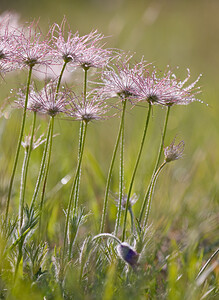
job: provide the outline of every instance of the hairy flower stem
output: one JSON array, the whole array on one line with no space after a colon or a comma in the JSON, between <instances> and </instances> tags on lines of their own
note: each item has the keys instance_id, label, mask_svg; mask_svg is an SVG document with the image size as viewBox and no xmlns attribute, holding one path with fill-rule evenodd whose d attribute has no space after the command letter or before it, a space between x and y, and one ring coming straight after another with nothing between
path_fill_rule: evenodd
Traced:
<instances>
[{"instance_id":1,"label":"hairy flower stem","mask_svg":"<svg viewBox=\"0 0 219 300\"><path fill-rule=\"evenodd\" d=\"M151 180L148 186L147 192L143 202L142 205L139 217L139 224L141 223L143 216L146 205L146 203L150 190L150 189L152 182L154 176L157 170L160 160L163 149L165 137L166 135L167 126L169 117L170 109L171 106L168 106L166 111L166 115L165 117L163 131L161 139L161 141L160 145L156 162L152 175Z\"/></svg>"},{"instance_id":2,"label":"hairy flower stem","mask_svg":"<svg viewBox=\"0 0 219 300\"><path fill-rule=\"evenodd\" d=\"M154 175L151 182L150 189L148 194L146 193L144 201L148 204L147 205L146 209L145 218L143 224L143 228L146 228L151 207L151 204L154 190L155 184L157 180L158 176L163 168L166 164L167 163L165 160L157 170Z\"/></svg>"},{"instance_id":3,"label":"hairy flower stem","mask_svg":"<svg viewBox=\"0 0 219 300\"><path fill-rule=\"evenodd\" d=\"M131 229L132 233L134 233L135 227L134 218L134 216L131 205L128 210L129 210L131 221Z\"/></svg>"},{"instance_id":4,"label":"hairy flower stem","mask_svg":"<svg viewBox=\"0 0 219 300\"><path fill-rule=\"evenodd\" d=\"M62 69L60 73L57 85L56 90L56 96L58 94L60 87L61 82L65 68L66 68L67 62L64 62Z\"/></svg>"},{"instance_id":5,"label":"hairy flower stem","mask_svg":"<svg viewBox=\"0 0 219 300\"><path fill-rule=\"evenodd\" d=\"M52 146L53 138L54 120L54 116L50 117L50 122L51 124L50 129L50 133L48 145L48 154L47 163L45 169L45 173L43 185L42 191L40 204L39 217L39 240L40 242L41 234L41 229L42 213L44 201L45 195L46 186L48 175L50 162L51 158Z\"/></svg>"},{"instance_id":6,"label":"hairy flower stem","mask_svg":"<svg viewBox=\"0 0 219 300\"><path fill-rule=\"evenodd\" d=\"M19 207L19 225L20 229L22 227L23 219L23 214L24 202L25 184L25 171L27 170L27 166L28 152L29 152L28 149L25 149L24 158L22 168L21 177L20 190Z\"/></svg>"},{"instance_id":7,"label":"hairy flower stem","mask_svg":"<svg viewBox=\"0 0 219 300\"><path fill-rule=\"evenodd\" d=\"M41 162L41 164L37 181L34 192L31 203L30 209L33 209L34 205L35 205L36 199L39 191L40 185L42 181L44 172L46 159L48 148L50 134L51 128L51 119L48 126L48 128L46 138L46 140L44 148L43 154Z\"/></svg>"},{"instance_id":8,"label":"hairy flower stem","mask_svg":"<svg viewBox=\"0 0 219 300\"><path fill-rule=\"evenodd\" d=\"M126 240L125 239L125 235L126 227L127 217L129 206L129 202L131 195L133 185L137 170L140 160L143 149L144 144L147 132L149 121L151 113L152 106L149 102L149 106L146 119L145 125L142 138L141 143L136 161L132 176L130 183L128 192L127 197L126 206L125 210L123 228L122 241ZM132 227L133 228L134 228L133 224ZM132 221L133 223L133 220Z\"/></svg>"},{"instance_id":9,"label":"hairy flower stem","mask_svg":"<svg viewBox=\"0 0 219 300\"><path fill-rule=\"evenodd\" d=\"M36 185L31 203L31 207L32 209L35 204L35 202L39 191L40 185L43 179L44 170L46 159L48 148L50 137L51 136L51 142L53 137L52 138L53 133L51 134L51 125L53 128L54 123L53 116L50 120L47 133L46 140L44 148L43 156L42 157L40 169ZM62 69L60 73L56 89L56 94L55 101L58 96L58 94L60 87L62 77L67 64L67 62L64 62ZM45 176L46 180L48 179Z\"/></svg>"},{"instance_id":10,"label":"hairy flower stem","mask_svg":"<svg viewBox=\"0 0 219 300\"><path fill-rule=\"evenodd\" d=\"M34 112L33 119L32 129L29 146L25 149L25 155L22 169L21 180L20 196L19 205L19 214L20 224L20 228L22 227L23 219L24 200L25 196L26 186L27 179L27 175L29 164L31 154L32 150L34 134L36 122L36 112Z\"/></svg>"},{"instance_id":11,"label":"hairy flower stem","mask_svg":"<svg viewBox=\"0 0 219 300\"><path fill-rule=\"evenodd\" d=\"M79 134L79 138L78 153L78 160L79 160L81 149L81 145L80 141L82 140L82 136L84 128L84 123L82 120L80 124ZM76 184L74 197L76 202L78 202L79 196L80 181L81 173L81 169L79 172L78 178ZM88 69L85 68L84 71L84 103L86 102L87 90L87 81Z\"/></svg>"},{"instance_id":12,"label":"hairy flower stem","mask_svg":"<svg viewBox=\"0 0 219 300\"><path fill-rule=\"evenodd\" d=\"M75 189L76 183L78 180L80 173L81 169L81 165L83 154L85 142L86 135L88 122L84 122L82 135L81 135L79 144L81 145L80 154L78 161L78 164L75 176L75 179L73 183L71 192L70 197L70 202L72 202L73 198L73 194ZM73 210L73 215L77 210L77 198L74 199Z\"/></svg>"},{"instance_id":13,"label":"hairy flower stem","mask_svg":"<svg viewBox=\"0 0 219 300\"><path fill-rule=\"evenodd\" d=\"M87 81L88 69L84 69L84 102L86 102L87 87Z\"/></svg>"},{"instance_id":14,"label":"hairy flower stem","mask_svg":"<svg viewBox=\"0 0 219 300\"><path fill-rule=\"evenodd\" d=\"M124 121L125 117L126 104L127 100L126 100L122 102L123 107L122 108L122 112L119 130L116 142L113 153L109 170L107 180L105 192L105 193L103 208L101 220L100 231L101 234L104 230L105 222L107 206L108 202L108 198L109 192L110 182L114 165L115 161L115 159L119 144L123 128ZM121 207L120 209L120 215L121 213ZM121 206L121 203L118 205Z\"/></svg>"},{"instance_id":15,"label":"hairy flower stem","mask_svg":"<svg viewBox=\"0 0 219 300\"><path fill-rule=\"evenodd\" d=\"M115 235L108 233L101 233L93 237L92 242L95 241L95 240L103 237L110 238L114 239L118 244L121 244L121 242Z\"/></svg>"},{"instance_id":16,"label":"hairy flower stem","mask_svg":"<svg viewBox=\"0 0 219 300\"><path fill-rule=\"evenodd\" d=\"M32 72L32 66L30 66L27 82L27 85L26 94L23 112L23 115L21 125L20 133L18 141L17 148L15 156L14 164L12 172L10 181L9 186L8 196L6 206L5 223L7 223L8 219L9 208L13 184L18 161L21 145L22 140L23 136L26 118L26 116L27 106L29 93L30 83Z\"/></svg>"},{"instance_id":17,"label":"hairy flower stem","mask_svg":"<svg viewBox=\"0 0 219 300\"><path fill-rule=\"evenodd\" d=\"M119 203L118 208L116 221L115 225L115 229L114 231L115 235L117 235L119 226L120 224L121 213L122 207L123 192L124 172L124 123L123 121L121 133L120 150L120 168L119 185Z\"/></svg>"},{"instance_id":18,"label":"hairy flower stem","mask_svg":"<svg viewBox=\"0 0 219 300\"><path fill-rule=\"evenodd\" d=\"M65 254L67 243L67 238L68 230L69 226L70 214L72 210L72 205L73 207L73 214L74 216L77 210L77 199L74 199L74 203L73 204L74 193L79 174L81 167L82 159L84 150L86 134L87 130L87 126L88 122L85 122L84 127L83 134L81 135L81 139L79 143L81 143L81 147L80 156L78 160L78 162L75 174L74 181L73 181L70 195L69 200L66 217L65 227L64 236L64 240L62 256L61 267L61 268L63 272Z\"/></svg>"}]
</instances>

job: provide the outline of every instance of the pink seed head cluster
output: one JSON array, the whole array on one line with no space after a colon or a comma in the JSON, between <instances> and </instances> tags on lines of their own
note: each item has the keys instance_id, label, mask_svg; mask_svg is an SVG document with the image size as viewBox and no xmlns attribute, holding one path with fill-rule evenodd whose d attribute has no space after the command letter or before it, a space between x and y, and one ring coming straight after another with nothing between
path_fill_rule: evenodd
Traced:
<instances>
[{"instance_id":1,"label":"pink seed head cluster","mask_svg":"<svg viewBox=\"0 0 219 300\"><path fill-rule=\"evenodd\" d=\"M86 70L91 67L98 68L103 68L107 64L111 57L111 51L103 48L104 44L101 44L105 37L101 34L97 33L97 31L93 31L86 35L80 36L78 32L74 33L69 29L67 33L65 32L66 20L65 17L61 25L55 24L52 31L53 54L57 59L65 62L75 66L79 66Z\"/></svg>"},{"instance_id":2,"label":"pink seed head cluster","mask_svg":"<svg viewBox=\"0 0 219 300\"><path fill-rule=\"evenodd\" d=\"M201 92L199 87L196 87L201 75L193 82L189 84L190 74L189 68L185 80L179 80L169 67L165 72L158 72L156 68L146 62L143 57L138 63L132 62L132 55L121 53L105 48L104 36L96 31L92 31L86 35L80 36L78 32L73 33L64 18L61 25L53 24L48 32L44 37L36 21L22 26L17 26L12 29L10 25L9 19L5 17L0 22L0 74L16 69L27 67L39 70L40 65L47 68L55 71L56 66L64 65L69 65L75 68L79 67L86 71L92 68L101 68L101 82L98 82L93 90L92 100L83 101L78 98L73 97L70 104L72 112L68 114L78 119L96 119L101 118L108 109L105 104L107 99L117 97L122 101L128 99L133 105L144 101L154 105L168 106L179 105L186 105L194 101L200 101L196 96ZM44 90L44 94L40 93L36 96L34 89L30 90L27 109L48 113L55 114L64 111L64 105L65 101L56 92L55 82L48 84ZM22 97L22 90L19 97Z\"/></svg>"},{"instance_id":3,"label":"pink seed head cluster","mask_svg":"<svg viewBox=\"0 0 219 300\"><path fill-rule=\"evenodd\" d=\"M135 77L142 75L145 65L143 60L139 63L131 65L130 61L132 57L126 55L124 59L121 55L113 66L114 67L110 66L102 72L102 81L103 83L100 92L103 96L108 97L119 97L123 100L128 98L129 100L138 98L139 91L137 86L135 82Z\"/></svg>"},{"instance_id":4,"label":"pink seed head cluster","mask_svg":"<svg viewBox=\"0 0 219 300\"><path fill-rule=\"evenodd\" d=\"M151 72L147 71L144 75L141 75L134 79L135 83L139 90L138 99L147 101L152 104L156 104L164 106L181 105L186 105L194 101L197 101L196 94L200 93L200 88L198 87L195 88L196 83L200 80L201 74L194 82L187 86L185 86L190 77L190 72L187 68L188 73L186 78L182 81L178 79L174 73L170 70L158 75L156 69Z\"/></svg>"},{"instance_id":5,"label":"pink seed head cluster","mask_svg":"<svg viewBox=\"0 0 219 300\"><path fill-rule=\"evenodd\" d=\"M11 21L10 16L6 15L1 18L0 19L0 74L1 74L14 70L18 67L18 65L15 59L15 53L17 49L17 46L15 38L16 38L16 28L11 26Z\"/></svg>"},{"instance_id":6,"label":"pink seed head cluster","mask_svg":"<svg viewBox=\"0 0 219 300\"><path fill-rule=\"evenodd\" d=\"M37 23L33 22L25 26L18 31L15 37L16 46L17 50L15 53L15 58L21 69L26 66L33 67L39 65L48 65L52 63L49 57L51 51L49 43L49 38L43 36L39 28Z\"/></svg>"},{"instance_id":7,"label":"pink seed head cluster","mask_svg":"<svg viewBox=\"0 0 219 300\"><path fill-rule=\"evenodd\" d=\"M80 97L76 95L72 92L70 95L69 107L67 112L68 116L69 116L76 120L82 120L86 122L90 122L90 121L103 119L107 118L106 113L110 110L111 106L101 99L96 95L91 93L89 94L88 95L86 99L82 96Z\"/></svg>"},{"instance_id":8,"label":"pink seed head cluster","mask_svg":"<svg viewBox=\"0 0 219 300\"><path fill-rule=\"evenodd\" d=\"M27 106L27 110L33 111L36 112L43 114L48 114L48 115L53 117L60 113L65 113L67 109L68 100L67 92L63 91L61 92L57 92L57 81L50 81L49 83L45 84L45 85L42 90L38 91L36 89L33 84L32 86L31 84L30 88ZM26 93L24 90L20 89L19 90L17 94L18 98L16 102L18 105L24 107Z\"/></svg>"}]
</instances>

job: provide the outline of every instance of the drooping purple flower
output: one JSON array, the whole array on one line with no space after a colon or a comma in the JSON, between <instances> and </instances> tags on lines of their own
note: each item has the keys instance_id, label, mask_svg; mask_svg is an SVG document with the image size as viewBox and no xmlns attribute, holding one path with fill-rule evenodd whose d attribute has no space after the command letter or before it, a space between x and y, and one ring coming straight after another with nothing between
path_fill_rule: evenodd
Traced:
<instances>
[{"instance_id":1,"label":"drooping purple flower","mask_svg":"<svg viewBox=\"0 0 219 300\"><path fill-rule=\"evenodd\" d=\"M157 71L154 69L151 73L147 72L141 75L134 78L135 83L138 88L139 93L139 97L141 100L145 100L153 104L158 104L163 106L182 105L186 105L194 101L201 101L195 97L201 92L199 87L195 87L196 83L200 80L201 74L194 82L187 86L185 86L190 77L190 72L187 68L188 74L184 81L177 79L175 75L170 69L163 74L158 77Z\"/></svg>"},{"instance_id":2,"label":"drooping purple flower","mask_svg":"<svg viewBox=\"0 0 219 300\"><path fill-rule=\"evenodd\" d=\"M122 259L132 267L134 268L137 267L138 263L139 254L133 249L132 248L130 245L125 242L123 242L117 246L117 250L120 257Z\"/></svg>"},{"instance_id":3,"label":"drooping purple flower","mask_svg":"<svg viewBox=\"0 0 219 300\"><path fill-rule=\"evenodd\" d=\"M123 100L127 99L132 100L138 98L139 92L138 87L136 83L135 77L138 77L142 75L146 67L145 63L143 60L139 63L132 66L130 65L130 61L133 56L128 56L123 57L121 56L118 60L113 67L109 67L102 72L102 86L98 92L105 97L119 97Z\"/></svg>"},{"instance_id":4,"label":"drooping purple flower","mask_svg":"<svg viewBox=\"0 0 219 300\"><path fill-rule=\"evenodd\" d=\"M180 159L182 157L184 149L185 146L184 141L180 141L179 144L175 145L175 138L170 145L168 147L164 148L164 154L166 163L167 162L169 162Z\"/></svg>"},{"instance_id":5,"label":"drooping purple flower","mask_svg":"<svg viewBox=\"0 0 219 300\"><path fill-rule=\"evenodd\" d=\"M86 122L90 122L90 121L103 119L107 118L106 114L110 109L111 107L103 100L98 97L98 95L94 94L91 93L87 95L86 100L85 100L83 96L80 97L75 95L72 91L70 97L69 106L67 114L76 120L82 120Z\"/></svg>"},{"instance_id":6,"label":"drooping purple flower","mask_svg":"<svg viewBox=\"0 0 219 300\"><path fill-rule=\"evenodd\" d=\"M67 35L65 32L66 19L64 18L60 26L58 24L54 24L52 32L53 46L54 49L53 54L58 60L62 60L66 63L70 63L71 65L83 67L81 68L85 69L89 69L90 67L97 68L103 68L108 62L111 56L111 51L103 48L104 44L100 44L105 37L101 34L97 33L97 31L93 31L88 34L80 37L78 32L73 34L71 30L68 30Z\"/></svg>"}]
</instances>

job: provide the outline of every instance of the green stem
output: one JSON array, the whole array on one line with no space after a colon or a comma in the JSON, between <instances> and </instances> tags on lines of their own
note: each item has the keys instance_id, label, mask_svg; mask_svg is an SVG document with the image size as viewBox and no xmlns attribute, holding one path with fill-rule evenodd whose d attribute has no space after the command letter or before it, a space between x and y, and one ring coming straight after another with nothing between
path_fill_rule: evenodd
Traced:
<instances>
[{"instance_id":1,"label":"green stem","mask_svg":"<svg viewBox=\"0 0 219 300\"><path fill-rule=\"evenodd\" d=\"M48 129L47 133L46 142L44 148L43 156L42 158L41 165L37 181L33 197L31 203L31 207L32 209L34 205L37 197L42 179L44 171L44 168L46 160L47 153L49 140L50 134L51 126L54 126L50 123L52 123L55 121L50 122L52 121L50 120ZM60 86L62 77L67 64L67 62L64 62L62 69L60 73L56 89L56 93L55 100L57 99ZM52 141L52 136L51 139Z\"/></svg>"},{"instance_id":2,"label":"green stem","mask_svg":"<svg viewBox=\"0 0 219 300\"><path fill-rule=\"evenodd\" d=\"M101 233L95 236L94 237L92 240L92 242L99 238L105 237L115 239L113 240L117 241L118 244L121 244L121 242L115 235L108 233Z\"/></svg>"},{"instance_id":3,"label":"green stem","mask_svg":"<svg viewBox=\"0 0 219 300\"><path fill-rule=\"evenodd\" d=\"M81 137L80 138L81 149L80 150L80 155L78 161L78 167L77 172L75 178L75 182L73 184L71 194L70 196L72 202L73 198L73 194L75 190L76 183L80 181L79 180L81 169L81 165L84 149L86 135L88 122L85 122L84 126L83 127L83 132ZM73 213L74 215L77 210L78 206L78 198L77 196L74 200L73 209Z\"/></svg>"},{"instance_id":4,"label":"green stem","mask_svg":"<svg viewBox=\"0 0 219 300\"><path fill-rule=\"evenodd\" d=\"M51 158L52 146L53 137L54 121L54 117L53 115L50 119L51 126L50 129L50 134L48 148L48 156L47 163L45 169L45 174L43 186L42 191L40 204L39 219L39 239L40 241L41 233L41 225L42 213L44 201L45 196L45 192L48 175L50 162Z\"/></svg>"},{"instance_id":5,"label":"green stem","mask_svg":"<svg viewBox=\"0 0 219 300\"><path fill-rule=\"evenodd\" d=\"M82 120L80 124L79 138L78 155L78 160L79 160L81 149L81 143L84 127L84 121ZM78 202L79 197L80 181L81 169L79 172L78 178L76 184L74 197L76 202ZM86 103L87 87L87 81L88 69L84 69L84 103Z\"/></svg>"},{"instance_id":6,"label":"green stem","mask_svg":"<svg viewBox=\"0 0 219 300\"><path fill-rule=\"evenodd\" d=\"M121 136L123 128L124 119L125 115L126 105L127 100L121 103L123 103L122 112L119 130L116 142L113 153L109 170L107 180L105 193L104 200L102 215L101 219L100 232L101 234L104 230L104 227L105 223L106 213L108 201L109 190L112 173L115 161L116 154L118 149L119 143ZM120 213L121 215L121 210Z\"/></svg>"},{"instance_id":7,"label":"green stem","mask_svg":"<svg viewBox=\"0 0 219 300\"><path fill-rule=\"evenodd\" d=\"M151 204L154 190L155 184L157 180L158 176L163 168L166 164L166 162L165 160L157 170L153 177L150 187L149 194L146 193L145 198L145 200L144 200L147 204L146 210L145 217L143 225L143 228L146 228L151 207Z\"/></svg>"},{"instance_id":8,"label":"green stem","mask_svg":"<svg viewBox=\"0 0 219 300\"><path fill-rule=\"evenodd\" d=\"M56 97L57 97L59 90L61 82L61 80L63 76L63 74L67 64L67 62L64 62L62 69L60 73L57 85L56 92Z\"/></svg>"},{"instance_id":9,"label":"green stem","mask_svg":"<svg viewBox=\"0 0 219 300\"><path fill-rule=\"evenodd\" d=\"M22 168L21 176L20 191L19 207L19 211L20 229L22 226L23 220L23 216L24 200L24 191L25 171L27 163L28 151L28 149L25 149L24 158Z\"/></svg>"},{"instance_id":10,"label":"green stem","mask_svg":"<svg viewBox=\"0 0 219 300\"><path fill-rule=\"evenodd\" d=\"M76 184L80 170L82 161L83 154L84 150L85 142L87 127L88 122L85 122L84 127L83 135L81 137L81 149L80 156L78 162L72 187L69 200L66 218L65 228L64 237L64 243L63 247L62 260L61 266L63 269L64 264L64 260L66 248L67 240L67 236L69 225L70 214L72 209L72 206L73 204L73 214L75 214L77 207L76 208L77 204L75 200L74 202L74 206L73 203L73 198Z\"/></svg>"},{"instance_id":11,"label":"green stem","mask_svg":"<svg viewBox=\"0 0 219 300\"><path fill-rule=\"evenodd\" d=\"M82 140L84 128L84 121L81 121L80 126L79 133L79 137L78 154L78 161L79 159L81 151L82 141ZM79 174L76 182L75 190L74 199L75 199L74 201L78 202L79 196L80 179L81 174L81 170L79 170Z\"/></svg>"},{"instance_id":12,"label":"green stem","mask_svg":"<svg viewBox=\"0 0 219 300\"><path fill-rule=\"evenodd\" d=\"M145 125L142 138L141 143L136 161L132 176L129 187L126 204L125 213L124 217L123 230L122 241L126 240L125 239L126 224L127 220L127 215L129 207L129 203L131 195L133 185L135 177L140 160L143 149L144 144L147 132L152 106L150 102L149 104L149 108L147 114Z\"/></svg>"},{"instance_id":13,"label":"green stem","mask_svg":"<svg viewBox=\"0 0 219 300\"><path fill-rule=\"evenodd\" d=\"M124 121L123 121L121 133L120 150L120 168L119 185L119 203L118 208L116 221L115 226L115 231L114 229L115 235L117 235L119 226L120 224L121 215L122 205L123 196L124 187L123 189L124 181ZM122 104L124 105L124 101Z\"/></svg>"},{"instance_id":14,"label":"green stem","mask_svg":"<svg viewBox=\"0 0 219 300\"><path fill-rule=\"evenodd\" d=\"M167 127L169 116L171 106L168 106L166 112L166 114L164 124L163 130L162 137L159 150L158 154L157 159L154 170L154 174L157 170L158 166L160 162L161 155L163 151L164 143L165 138L166 134Z\"/></svg>"},{"instance_id":15,"label":"green stem","mask_svg":"<svg viewBox=\"0 0 219 300\"><path fill-rule=\"evenodd\" d=\"M32 151L34 134L36 121L36 112L34 112L33 120L32 129L30 140L30 143L28 147L25 152L24 162L23 165L21 179L20 199L19 203L20 203L19 209L20 227L20 228L22 227L23 219L24 200L25 196L26 186L27 179L27 175L29 164L31 153Z\"/></svg>"},{"instance_id":16,"label":"green stem","mask_svg":"<svg viewBox=\"0 0 219 300\"><path fill-rule=\"evenodd\" d=\"M87 88L87 81L88 69L84 69L85 74L84 72L85 75L84 76L84 102L86 102Z\"/></svg>"},{"instance_id":17,"label":"green stem","mask_svg":"<svg viewBox=\"0 0 219 300\"><path fill-rule=\"evenodd\" d=\"M134 232L134 228L135 230L134 223L135 225L134 220L134 216L131 205L128 210L129 210L131 221L131 228L133 234Z\"/></svg>"},{"instance_id":18,"label":"green stem","mask_svg":"<svg viewBox=\"0 0 219 300\"><path fill-rule=\"evenodd\" d=\"M41 163L41 164L37 181L34 192L31 203L30 209L33 209L33 207L35 204L36 199L39 191L40 185L41 184L44 172L46 159L48 148L49 141L51 128L51 119L48 126L48 127L47 133L46 140L45 144L42 158Z\"/></svg>"},{"instance_id":19,"label":"green stem","mask_svg":"<svg viewBox=\"0 0 219 300\"><path fill-rule=\"evenodd\" d=\"M163 130L162 134L161 141L160 145L156 162L152 175L150 182L147 189L146 195L144 199L145 199L142 204L142 205L139 217L139 224L141 223L143 216L146 204L146 201L148 197L152 181L155 173L156 173L160 160L163 149L165 137L166 135L167 126L169 117L170 109L171 106L168 106L166 111L166 115L165 117Z\"/></svg>"},{"instance_id":20,"label":"green stem","mask_svg":"<svg viewBox=\"0 0 219 300\"><path fill-rule=\"evenodd\" d=\"M14 164L13 168L9 185L9 189L7 201L6 206L5 223L7 223L8 219L9 208L12 190L15 174L18 162L19 155L21 146L21 142L22 142L25 124L26 119L26 115L28 99L29 93L30 83L32 72L32 67L30 67L27 82L27 87L25 101L24 105L23 114L21 125L20 133L18 141L17 148L15 156Z\"/></svg>"}]
</instances>

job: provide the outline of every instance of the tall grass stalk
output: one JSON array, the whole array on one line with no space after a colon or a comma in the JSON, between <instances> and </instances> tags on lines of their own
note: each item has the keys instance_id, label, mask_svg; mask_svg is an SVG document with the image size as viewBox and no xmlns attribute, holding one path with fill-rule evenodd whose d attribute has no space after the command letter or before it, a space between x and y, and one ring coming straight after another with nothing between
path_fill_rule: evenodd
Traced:
<instances>
[{"instance_id":1,"label":"tall grass stalk","mask_svg":"<svg viewBox=\"0 0 219 300\"><path fill-rule=\"evenodd\" d=\"M150 102L146 118L146 120L143 133L141 142L135 165L135 167L134 167L131 179L127 196L127 198L125 210L123 228L122 241L126 240L125 239L126 224L127 220L127 216L129 208L129 202L131 195L133 185L137 170L140 160L142 153L145 140L148 128L149 121L151 113L152 106ZM133 219L133 215L131 212L132 229L134 228Z\"/></svg>"},{"instance_id":2,"label":"tall grass stalk","mask_svg":"<svg viewBox=\"0 0 219 300\"><path fill-rule=\"evenodd\" d=\"M9 208L12 190L15 174L18 162L19 155L24 132L26 117L27 106L29 93L30 83L31 79L32 71L33 66L30 66L27 80L27 84L25 101L24 106L22 119L20 133L17 146L13 168L10 180L9 187L8 196L6 206L5 223L7 223L8 219Z\"/></svg>"},{"instance_id":3,"label":"tall grass stalk","mask_svg":"<svg viewBox=\"0 0 219 300\"><path fill-rule=\"evenodd\" d=\"M106 216L106 212L108 203L109 190L112 173L115 161L116 155L118 148L122 132L123 128L124 118L125 120L125 115L127 100L124 100L122 103L122 111L120 124L117 138L114 149L108 174L106 185L104 200L103 209L101 219L100 232L101 234L104 230ZM119 215L120 213L121 215L121 203L119 203L120 211Z\"/></svg>"},{"instance_id":4,"label":"tall grass stalk","mask_svg":"<svg viewBox=\"0 0 219 300\"><path fill-rule=\"evenodd\" d=\"M142 205L139 216L139 224L141 223L146 205L150 190L153 179L156 172L157 171L161 156L164 144L167 128L167 126L169 118L170 108L172 106L167 106L163 129L160 145L158 152L158 153L155 165L150 182L147 189Z\"/></svg>"}]
</instances>

